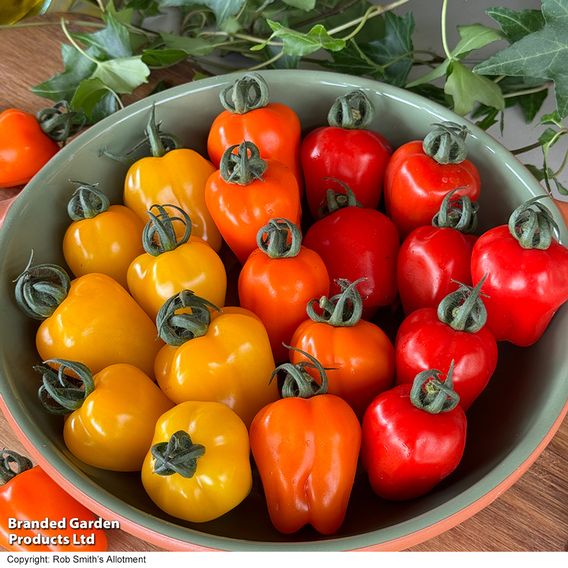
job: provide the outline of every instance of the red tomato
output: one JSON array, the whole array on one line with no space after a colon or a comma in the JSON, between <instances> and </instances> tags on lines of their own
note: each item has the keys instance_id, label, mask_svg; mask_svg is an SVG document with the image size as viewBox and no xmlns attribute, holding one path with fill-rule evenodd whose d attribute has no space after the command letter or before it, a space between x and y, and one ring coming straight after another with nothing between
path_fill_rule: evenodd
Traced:
<instances>
[{"instance_id":1,"label":"red tomato","mask_svg":"<svg viewBox=\"0 0 568 568\"><path fill-rule=\"evenodd\" d=\"M439 380L440 371L428 371L417 376L413 385L400 385L381 394L371 403L364 416L363 423L361 452L363 465L367 471L371 485L376 494L386 499L395 500L411 499L426 494L438 483L453 472L460 462L465 448L467 421L464 411L455 399L448 397L451 381L451 370L444 384ZM430 413L438 408L427 409L433 406L438 407L444 405L439 413ZM428 378L434 377L425 390L423 385ZM432 400L428 400L429 392L433 394Z\"/></svg>"},{"instance_id":2,"label":"red tomato","mask_svg":"<svg viewBox=\"0 0 568 568\"><path fill-rule=\"evenodd\" d=\"M467 131L461 126L450 123L445 123L429 134L424 141L411 141L398 148L394 153L387 167L385 178L385 205L388 214L396 225L403 237L419 226L430 224L432 218L436 213L448 191L458 188L458 195L468 195L472 201L477 201L480 191L480 175L475 165L465 158L465 135Z\"/></svg>"},{"instance_id":3,"label":"red tomato","mask_svg":"<svg viewBox=\"0 0 568 568\"><path fill-rule=\"evenodd\" d=\"M437 307L445 296L458 289L459 283L471 285L470 267L472 249L477 237L466 233L475 229L475 217L477 206L466 196L457 198L457 203L451 203L455 190L445 196L439 213L435 216L431 226L424 226L414 229L401 244L397 262L397 281L399 294L404 311L408 314L422 307Z\"/></svg>"},{"instance_id":4,"label":"red tomato","mask_svg":"<svg viewBox=\"0 0 568 568\"><path fill-rule=\"evenodd\" d=\"M0 188L9 188L25 184L58 152L59 146L43 132L37 120L33 115L17 109L8 109L0 113Z\"/></svg>"},{"instance_id":5,"label":"red tomato","mask_svg":"<svg viewBox=\"0 0 568 568\"><path fill-rule=\"evenodd\" d=\"M483 286L488 316L487 325L498 341L508 341L519 346L531 346L542 336L554 314L568 299L568 249L552 238L555 224L548 210L538 202L539 196L528 201L514 211L507 225L492 228L479 238L473 249L471 263L472 282L476 285L484 275L489 274Z\"/></svg>"},{"instance_id":6,"label":"red tomato","mask_svg":"<svg viewBox=\"0 0 568 568\"><path fill-rule=\"evenodd\" d=\"M314 218L322 217L321 208L324 203L329 183L326 178L334 178L348 185L363 207L376 208L381 198L384 175L392 150L387 140L379 133L363 129L372 119L374 110L370 101L362 91L354 91L337 99L331 109L328 117L330 126L317 128L306 136L301 145L300 154L304 177L306 194L310 211Z\"/></svg>"},{"instance_id":7,"label":"red tomato","mask_svg":"<svg viewBox=\"0 0 568 568\"><path fill-rule=\"evenodd\" d=\"M396 278L396 264L399 247L399 237L396 227L387 216L374 209L353 206L353 194L348 195L347 206L335 211L312 225L307 232L303 241L305 246L317 252L323 260L327 268L331 283L331 294L342 292L336 279L353 281L364 279L359 285L359 291L363 299L364 318L369 319L379 307L386 306L394 301L397 293Z\"/></svg>"},{"instance_id":8,"label":"red tomato","mask_svg":"<svg viewBox=\"0 0 568 568\"><path fill-rule=\"evenodd\" d=\"M438 313L435 308L422 308L411 313L401 324L396 337L395 348L396 379L398 384L411 383L419 372L429 369L443 369L448 368L452 360L456 362L453 377L455 389L460 398L460 404L466 411L487 385L496 367L498 355L497 343L493 335L483 324L485 315L483 305L478 297L476 301L480 303L477 322L461 311L468 309L471 304L466 304L468 296L473 297L476 292L471 293L469 288L465 286L445 298ZM476 317L475 310L472 317ZM460 307L460 298L463 302Z\"/></svg>"}]
</instances>

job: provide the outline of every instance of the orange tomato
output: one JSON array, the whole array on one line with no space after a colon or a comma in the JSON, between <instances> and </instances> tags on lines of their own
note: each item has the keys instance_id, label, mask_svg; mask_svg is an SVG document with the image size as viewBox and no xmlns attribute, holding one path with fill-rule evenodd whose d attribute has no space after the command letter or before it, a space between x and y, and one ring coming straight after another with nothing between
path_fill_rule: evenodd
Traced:
<instances>
[{"instance_id":1,"label":"orange tomato","mask_svg":"<svg viewBox=\"0 0 568 568\"><path fill-rule=\"evenodd\" d=\"M300 194L298 184L294 175L288 167L275 160L262 160L258 149L252 142L244 142L239 145L230 146L225 152L221 161L220 169L210 176L205 187L205 200L209 211L222 236L241 263L245 262L250 253L256 248L256 237L259 230L274 217L284 217L296 224L300 223L301 213ZM238 148L237 154L233 153Z\"/></svg>"},{"instance_id":2,"label":"orange tomato","mask_svg":"<svg viewBox=\"0 0 568 568\"><path fill-rule=\"evenodd\" d=\"M300 121L296 113L287 105L269 102L268 87L260 75L254 73L245 75L221 93L221 101L226 110L216 117L210 129L207 144L208 154L214 165L218 167L224 152L228 147L246 141L252 142L258 147L263 158L276 160L288 166L292 171L301 185L302 177L299 156L301 129Z\"/></svg>"}]
</instances>

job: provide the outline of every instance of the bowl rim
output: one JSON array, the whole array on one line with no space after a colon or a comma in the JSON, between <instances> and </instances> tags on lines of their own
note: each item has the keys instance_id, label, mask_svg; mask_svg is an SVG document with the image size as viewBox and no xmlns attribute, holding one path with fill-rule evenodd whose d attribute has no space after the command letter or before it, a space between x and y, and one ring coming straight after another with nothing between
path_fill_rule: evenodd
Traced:
<instances>
[{"instance_id":1,"label":"bowl rim","mask_svg":"<svg viewBox=\"0 0 568 568\"><path fill-rule=\"evenodd\" d=\"M418 516L387 527L356 535L301 542L275 542L247 540L211 534L177 525L144 512L112 495L71 464L61 452L48 444L40 444L38 438L48 440L29 418L21 402L10 389L0 365L0 405L10 425L37 463L67 491L101 517L118 520L125 531L169 550L388 550L397 550L420 543L454 526L482 509L518 480L542 452L560 426L568 410L568 381L563 390L564 395L547 401L518 444L479 480L458 495ZM531 173L501 144L472 123L440 105L410 91L370 79L327 71L299 70L267 70L259 73L270 83L283 77L303 85L314 83L363 89L424 110L430 114L468 126L470 136L499 157L509 170L533 195L547 194ZM65 164L69 157L110 128L118 128L120 123L138 114L147 112L154 102L158 110L160 105L202 90L213 90L231 82L244 73L236 72L183 84L152 95L132 104L92 126L57 153L30 181L9 209L0 232L0 262L12 225L16 223L35 187L47 182L50 171ZM554 202L550 208L557 221L563 220ZM169 534L159 530L166 525ZM567 231L561 229L564 241Z\"/></svg>"}]
</instances>

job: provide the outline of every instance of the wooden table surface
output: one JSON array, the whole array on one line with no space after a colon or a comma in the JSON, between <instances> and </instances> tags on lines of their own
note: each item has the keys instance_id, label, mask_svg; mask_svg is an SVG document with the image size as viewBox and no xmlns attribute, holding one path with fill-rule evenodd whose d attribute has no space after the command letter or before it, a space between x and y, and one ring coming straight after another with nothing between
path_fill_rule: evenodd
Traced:
<instances>
[{"instance_id":1,"label":"wooden table surface","mask_svg":"<svg viewBox=\"0 0 568 568\"><path fill-rule=\"evenodd\" d=\"M568 551L568 420L565 420L553 440L526 474L512 487L490 505L473 517L441 535L411 549L417 551ZM0 76L2 83L0 94L0 110L14 106L33 112L46 106L46 101L32 94L29 89L61 69L60 46L63 36L58 26L0 30ZM158 549L121 531L109 531L110 549L114 551L146 551ZM4 419L0 414L0 447L7 447L25 452ZM186 64L162 73L159 78L166 78L172 85L186 82L191 76L191 70ZM0 193L0 199L5 198L9 193Z\"/></svg>"}]
</instances>

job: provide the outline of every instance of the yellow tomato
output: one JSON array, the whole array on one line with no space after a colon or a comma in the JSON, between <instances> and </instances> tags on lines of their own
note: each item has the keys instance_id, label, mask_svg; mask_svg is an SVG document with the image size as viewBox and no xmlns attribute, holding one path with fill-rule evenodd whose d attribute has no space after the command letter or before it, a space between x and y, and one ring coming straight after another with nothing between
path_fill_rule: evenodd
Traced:
<instances>
[{"instance_id":1,"label":"yellow tomato","mask_svg":"<svg viewBox=\"0 0 568 568\"><path fill-rule=\"evenodd\" d=\"M229 408L222 403L188 401L176 406L161 416L157 423L151 449L147 454L142 469L142 483L149 496L163 511L175 517L192 522L205 522L218 518L241 503L250 492L252 485L248 431L241 419Z\"/></svg>"},{"instance_id":2,"label":"yellow tomato","mask_svg":"<svg viewBox=\"0 0 568 568\"><path fill-rule=\"evenodd\" d=\"M169 398L177 403L188 401L215 401L224 403L236 412L248 427L258 411L267 404L278 399L279 394L276 380L269 381L275 366L266 329L258 317L248 310L228 307L221 310L207 327L204 335L189 340L178 347L166 345L159 351L155 364L155 375L160 387Z\"/></svg>"},{"instance_id":3,"label":"yellow tomato","mask_svg":"<svg viewBox=\"0 0 568 568\"><path fill-rule=\"evenodd\" d=\"M83 382L86 397L80 403L80 407L67 416L64 427L64 440L70 452L80 460L95 467L113 471L140 471L146 454L151 444L156 420L174 405L148 376L134 366L127 364L116 364L105 368L93 377L87 367L78 365L74 362L55 360L60 365L58 372L70 370ZM64 410L69 400L75 408L78 401L66 393L66 387L61 385L56 372L46 367L42 367L44 385L39 393L49 398L50 391L56 395L50 403L59 412L58 405ZM69 387L76 390L75 384ZM50 389L50 383L56 390Z\"/></svg>"},{"instance_id":4,"label":"yellow tomato","mask_svg":"<svg viewBox=\"0 0 568 568\"><path fill-rule=\"evenodd\" d=\"M144 252L142 241L143 221L130 209L122 205L109 205L108 198L94 186L81 185L76 190L69 204L68 208L73 221L68 228L63 238L63 251L66 262L75 276L98 272L109 275L126 288L127 284L126 275L129 266L133 259Z\"/></svg>"},{"instance_id":5,"label":"yellow tomato","mask_svg":"<svg viewBox=\"0 0 568 568\"><path fill-rule=\"evenodd\" d=\"M174 219L170 217L162 206L156 206L160 214L153 217L146 226L144 238L144 248L147 252L142 254L133 260L127 272L128 287L132 295L149 316L154 319L162 305L172 296L184 289L191 289L217 306L224 305L227 282L226 272L223 263L218 255L209 245L199 238L189 237L189 230L182 238L173 237ZM186 223L190 223L189 219L183 211L178 210ZM159 224L158 237L153 231ZM156 243L152 240L155 236L160 241ZM171 240L166 241L166 234Z\"/></svg>"}]
</instances>

